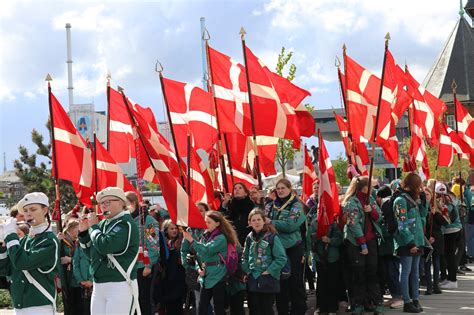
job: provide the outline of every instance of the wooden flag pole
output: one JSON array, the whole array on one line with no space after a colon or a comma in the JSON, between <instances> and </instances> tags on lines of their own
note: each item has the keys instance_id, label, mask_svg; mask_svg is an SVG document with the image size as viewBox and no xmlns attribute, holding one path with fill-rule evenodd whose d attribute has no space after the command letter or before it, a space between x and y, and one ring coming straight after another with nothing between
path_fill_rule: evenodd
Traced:
<instances>
[{"instance_id":1,"label":"wooden flag pole","mask_svg":"<svg viewBox=\"0 0 474 315\"><path fill-rule=\"evenodd\" d=\"M191 137L188 131L187 138L187 184L186 186L188 195L190 196L191 194Z\"/></svg>"},{"instance_id":2,"label":"wooden flag pole","mask_svg":"<svg viewBox=\"0 0 474 315\"><path fill-rule=\"evenodd\" d=\"M390 35L388 32L385 37L385 44L383 64L380 87L379 91L379 95L377 107L377 111L373 137L372 150L372 154L370 164L368 183L368 192L366 204L369 205L370 201L371 190L374 161L375 153L375 146L378 128L379 117L382 94L384 83L384 79L386 64L386 58L388 50Z\"/></svg>"},{"instance_id":3,"label":"wooden flag pole","mask_svg":"<svg viewBox=\"0 0 474 315\"><path fill-rule=\"evenodd\" d=\"M181 180L181 185L182 183L183 188L186 188L185 183L185 181L183 173L184 173L181 167L180 159L180 155L178 150L178 146L176 140L174 129L170 112L168 102L165 86L164 85L163 76L162 71L163 73L163 67L159 61L158 60L155 67L155 71L159 73L160 83L162 91L166 110L172 138L177 159L178 163L178 167ZM160 68L157 68L159 64Z\"/></svg>"},{"instance_id":4,"label":"wooden flag pole","mask_svg":"<svg viewBox=\"0 0 474 315\"><path fill-rule=\"evenodd\" d=\"M95 131L93 134L93 150L94 168L94 172L95 190L95 197L97 196L98 190L98 185L97 166L97 148L96 141L98 141L96 135Z\"/></svg>"},{"instance_id":5,"label":"wooden flag pole","mask_svg":"<svg viewBox=\"0 0 474 315\"><path fill-rule=\"evenodd\" d=\"M455 113L455 129L457 136L459 132L458 127L458 119L457 104L456 106L457 101L457 97L456 93L457 85L454 79L453 78L452 86L454 107ZM459 176L460 194L460 198L462 204L463 202L463 191L461 183L462 178L461 165L461 154L459 153L457 154L458 160L458 168Z\"/></svg>"},{"instance_id":6,"label":"wooden flag pole","mask_svg":"<svg viewBox=\"0 0 474 315\"><path fill-rule=\"evenodd\" d=\"M336 55L335 65L337 68L338 75L338 79L340 84L340 89L342 100L342 104L345 114L347 123L348 135L348 146L346 149L346 155L349 165L352 161L351 156L352 152L351 148L352 140L352 136L350 128L349 120L349 116L347 108L346 92L342 80L340 67L341 63L338 57ZM343 48L344 58L344 62L345 60L345 55L346 47L344 44ZM336 115L336 113L334 109L332 114Z\"/></svg>"},{"instance_id":7,"label":"wooden flag pole","mask_svg":"<svg viewBox=\"0 0 474 315\"><path fill-rule=\"evenodd\" d=\"M254 113L254 109L253 105L251 87L249 73L247 61L246 47L245 38L246 33L244 28L242 26L239 34L241 35L241 39L244 59L245 70L248 92L249 99L249 104L251 119L253 139L253 142L255 154L255 160L259 190L262 190L263 185L261 175L259 161L258 149L256 137L256 133Z\"/></svg>"},{"instance_id":8,"label":"wooden flag pole","mask_svg":"<svg viewBox=\"0 0 474 315\"><path fill-rule=\"evenodd\" d=\"M218 112L214 86L213 83L213 76L212 65L210 60L209 49L209 42L210 37L209 33L206 28L202 35L205 42L206 54L208 70L208 90L212 92L214 109L214 113L216 118L216 123L218 135L218 139L217 148L218 153L220 162L222 182L223 188L226 193L229 193L230 191L227 179L226 165L223 153L222 140L222 136L219 121L219 116ZM229 164L229 168L231 171L230 160L230 152L227 152L227 157Z\"/></svg>"},{"instance_id":9,"label":"wooden flag pole","mask_svg":"<svg viewBox=\"0 0 474 315\"><path fill-rule=\"evenodd\" d=\"M111 152L110 151L110 87L111 75L110 71L109 71L106 78L107 78L107 151Z\"/></svg>"},{"instance_id":10,"label":"wooden flag pole","mask_svg":"<svg viewBox=\"0 0 474 315\"><path fill-rule=\"evenodd\" d=\"M57 203L59 214L57 228L59 232L63 232L61 213L60 202L60 198L59 177L57 163L57 157L56 159L57 154L55 142L54 127L54 118L52 106L52 94L50 81L51 83L52 78L48 73L45 80L48 82L48 97L50 116L50 130L51 140L52 156L54 172L55 196L55 208Z\"/></svg>"}]
</instances>

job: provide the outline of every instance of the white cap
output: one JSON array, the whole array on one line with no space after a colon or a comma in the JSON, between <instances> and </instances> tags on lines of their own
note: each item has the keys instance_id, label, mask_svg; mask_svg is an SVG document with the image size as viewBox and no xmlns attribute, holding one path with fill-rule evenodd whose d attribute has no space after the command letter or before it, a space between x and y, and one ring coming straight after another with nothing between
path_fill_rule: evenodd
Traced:
<instances>
[{"instance_id":1,"label":"white cap","mask_svg":"<svg viewBox=\"0 0 474 315\"><path fill-rule=\"evenodd\" d=\"M100 203L103 198L109 196L113 196L118 198L124 201L126 201L126 196L124 192L121 188L117 187L107 187L98 193L96 198L98 203Z\"/></svg>"},{"instance_id":2,"label":"white cap","mask_svg":"<svg viewBox=\"0 0 474 315\"><path fill-rule=\"evenodd\" d=\"M435 189L435 193L440 194L447 194L447 189L445 184L441 183L437 182L439 183L436 183Z\"/></svg>"},{"instance_id":3,"label":"white cap","mask_svg":"<svg viewBox=\"0 0 474 315\"><path fill-rule=\"evenodd\" d=\"M18 211L22 213L23 213L23 208L31 204L40 204L49 207L49 203L48 198L45 193L39 192L33 192L25 195L18 203Z\"/></svg>"}]
</instances>

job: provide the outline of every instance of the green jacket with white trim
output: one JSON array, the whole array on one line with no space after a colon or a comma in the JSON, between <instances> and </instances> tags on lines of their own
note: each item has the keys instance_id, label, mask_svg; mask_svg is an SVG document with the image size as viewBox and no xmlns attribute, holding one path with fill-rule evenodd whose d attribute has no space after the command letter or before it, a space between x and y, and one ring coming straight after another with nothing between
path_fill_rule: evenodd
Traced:
<instances>
[{"instance_id":1,"label":"green jacket with white trim","mask_svg":"<svg viewBox=\"0 0 474 315\"><path fill-rule=\"evenodd\" d=\"M128 211L123 211L111 219L103 220L98 224L91 226L88 230L79 233L80 246L91 260L90 270L92 276L93 282L97 283L118 282L126 281L122 275L112 262L106 255L112 254L120 265L126 272L133 261L134 265L131 275L132 280L137 278L137 264L135 259L138 253L139 243L138 227Z\"/></svg>"},{"instance_id":2,"label":"green jacket with white trim","mask_svg":"<svg viewBox=\"0 0 474 315\"><path fill-rule=\"evenodd\" d=\"M54 279L58 275L60 267L59 248L59 241L51 230L32 236L27 235L20 241L17 234L10 234L5 238L6 248L0 246L0 275L11 277L11 285L10 289L12 300L12 306L16 309L21 309L40 306L51 305L52 303L36 286L30 283L23 271L27 271L32 277L50 296L56 300L56 291Z\"/></svg>"}]
</instances>

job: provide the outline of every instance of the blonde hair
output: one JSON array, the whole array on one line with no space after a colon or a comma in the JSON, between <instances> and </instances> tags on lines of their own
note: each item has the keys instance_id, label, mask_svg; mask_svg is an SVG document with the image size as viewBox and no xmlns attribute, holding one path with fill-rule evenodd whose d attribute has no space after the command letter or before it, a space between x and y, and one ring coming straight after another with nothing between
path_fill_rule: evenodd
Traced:
<instances>
[{"instance_id":1,"label":"blonde hair","mask_svg":"<svg viewBox=\"0 0 474 315\"><path fill-rule=\"evenodd\" d=\"M356 176L354 177L353 177L344 197L342 204L343 205L345 205L349 199L350 198L355 195L356 195L357 192L361 191L364 187L368 186L368 180L369 180L367 176Z\"/></svg>"}]
</instances>

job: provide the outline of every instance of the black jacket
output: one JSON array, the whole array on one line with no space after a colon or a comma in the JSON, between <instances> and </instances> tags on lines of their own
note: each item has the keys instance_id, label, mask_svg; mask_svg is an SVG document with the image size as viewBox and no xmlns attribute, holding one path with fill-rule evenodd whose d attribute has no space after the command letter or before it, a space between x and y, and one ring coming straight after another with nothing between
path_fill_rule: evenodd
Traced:
<instances>
[{"instance_id":1,"label":"black jacket","mask_svg":"<svg viewBox=\"0 0 474 315\"><path fill-rule=\"evenodd\" d=\"M248 216L251 211L255 208L255 205L248 196L242 199L233 198L228 204L226 209L222 207L221 208L227 219L232 223L236 230L239 242L243 247L247 236L251 230L248 223Z\"/></svg>"},{"instance_id":2,"label":"black jacket","mask_svg":"<svg viewBox=\"0 0 474 315\"><path fill-rule=\"evenodd\" d=\"M431 213L428 213L426 226L425 233L426 238L429 240L430 237L433 237L435 240L432 245L434 250L440 255L444 255L444 236L441 229L441 226L445 226L450 223L445 219L441 213L437 212L433 215Z\"/></svg>"}]
</instances>

